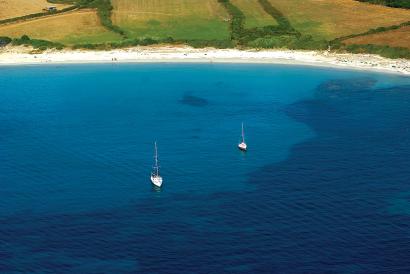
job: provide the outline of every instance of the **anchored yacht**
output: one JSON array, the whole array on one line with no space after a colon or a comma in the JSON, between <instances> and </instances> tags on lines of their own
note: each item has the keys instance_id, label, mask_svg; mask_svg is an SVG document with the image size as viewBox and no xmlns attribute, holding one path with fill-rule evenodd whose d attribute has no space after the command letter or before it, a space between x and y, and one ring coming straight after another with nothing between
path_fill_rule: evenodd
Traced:
<instances>
[{"instance_id":1,"label":"anchored yacht","mask_svg":"<svg viewBox=\"0 0 410 274\"><path fill-rule=\"evenodd\" d=\"M242 122L242 139L241 143L238 144L238 148L243 151L247 151L247 144L245 143L244 132L244 126Z\"/></svg>"},{"instance_id":2,"label":"anchored yacht","mask_svg":"<svg viewBox=\"0 0 410 274\"><path fill-rule=\"evenodd\" d=\"M150 177L152 184L153 184L158 187L161 187L162 185L163 180L159 173L158 156L157 148L157 144L155 141L155 147L154 160L154 164L153 169L151 173L151 177Z\"/></svg>"}]
</instances>

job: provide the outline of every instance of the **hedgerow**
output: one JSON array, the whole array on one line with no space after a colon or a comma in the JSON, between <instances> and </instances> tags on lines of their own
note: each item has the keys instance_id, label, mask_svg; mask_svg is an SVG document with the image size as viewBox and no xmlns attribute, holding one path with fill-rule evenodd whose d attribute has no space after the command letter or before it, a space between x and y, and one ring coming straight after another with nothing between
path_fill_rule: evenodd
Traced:
<instances>
[{"instance_id":1,"label":"hedgerow","mask_svg":"<svg viewBox=\"0 0 410 274\"><path fill-rule=\"evenodd\" d=\"M408 0L356 0L362 2L367 2L369 3L383 5L391 7L400 8L410 9L410 1Z\"/></svg>"},{"instance_id":2,"label":"hedgerow","mask_svg":"<svg viewBox=\"0 0 410 274\"><path fill-rule=\"evenodd\" d=\"M17 45L15 46L22 45L31 46L36 49L43 50L49 49L52 48L59 49L59 50L64 48L65 47L63 44L39 39L31 39L28 35L24 35L19 38L14 39L11 41L12 45Z\"/></svg>"},{"instance_id":3,"label":"hedgerow","mask_svg":"<svg viewBox=\"0 0 410 274\"><path fill-rule=\"evenodd\" d=\"M77 6L72 6L59 10L55 11L45 12L36 13L18 17L11 18L0 20L0 25L3 24L11 23L25 20L35 18L51 15L49 14L57 14L66 12L74 10L78 8Z\"/></svg>"},{"instance_id":4,"label":"hedgerow","mask_svg":"<svg viewBox=\"0 0 410 274\"><path fill-rule=\"evenodd\" d=\"M394 59L401 58L410 59L410 50L406 48L396 47L390 47L386 45L385 46L379 45L368 44L364 45L359 45L353 44L355 45L350 45L342 47L342 49L344 49L349 52L354 53L366 53L377 54L381 56Z\"/></svg>"}]
</instances>

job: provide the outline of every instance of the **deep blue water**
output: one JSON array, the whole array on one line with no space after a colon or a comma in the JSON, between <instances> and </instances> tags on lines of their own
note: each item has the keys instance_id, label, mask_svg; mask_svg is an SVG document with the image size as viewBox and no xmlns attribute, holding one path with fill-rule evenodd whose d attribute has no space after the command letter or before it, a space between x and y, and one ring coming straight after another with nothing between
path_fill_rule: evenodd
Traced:
<instances>
[{"instance_id":1,"label":"deep blue water","mask_svg":"<svg viewBox=\"0 0 410 274\"><path fill-rule=\"evenodd\" d=\"M328 69L269 65L130 64L126 65L85 65L0 67L0 273L344 273L410 273L410 77ZM162 190L152 188L149 178L155 139L158 143L164 183ZM249 151L243 154L236 149L242 120L244 122Z\"/></svg>"}]
</instances>

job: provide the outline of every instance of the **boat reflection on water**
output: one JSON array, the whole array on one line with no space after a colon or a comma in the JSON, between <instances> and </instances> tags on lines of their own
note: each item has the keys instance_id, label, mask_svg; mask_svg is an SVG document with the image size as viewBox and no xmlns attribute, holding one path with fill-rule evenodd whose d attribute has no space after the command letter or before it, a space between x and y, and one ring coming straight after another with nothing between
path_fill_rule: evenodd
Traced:
<instances>
[{"instance_id":1,"label":"boat reflection on water","mask_svg":"<svg viewBox=\"0 0 410 274\"><path fill-rule=\"evenodd\" d=\"M161 193L162 191L162 187L159 187L153 184L151 184L152 188L151 187L151 191L157 193Z\"/></svg>"},{"instance_id":2,"label":"boat reflection on water","mask_svg":"<svg viewBox=\"0 0 410 274\"><path fill-rule=\"evenodd\" d=\"M151 189L154 193L155 192L159 193L162 192L162 188L155 185L154 186L153 184Z\"/></svg>"}]
</instances>

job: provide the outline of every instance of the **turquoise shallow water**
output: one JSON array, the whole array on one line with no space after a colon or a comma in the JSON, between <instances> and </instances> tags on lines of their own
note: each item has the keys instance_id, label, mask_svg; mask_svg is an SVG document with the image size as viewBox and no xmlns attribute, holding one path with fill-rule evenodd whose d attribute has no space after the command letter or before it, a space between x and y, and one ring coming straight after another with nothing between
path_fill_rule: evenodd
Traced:
<instances>
[{"instance_id":1,"label":"turquoise shallow water","mask_svg":"<svg viewBox=\"0 0 410 274\"><path fill-rule=\"evenodd\" d=\"M292 66L199 64L130 64L126 65L84 65L0 67L0 273L228 273L393 273L408 273L410 269L407 258L410 253L410 223L408 191L410 155L410 78L393 75ZM158 141L164 186L161 191L153 189L149 181L154 140ZM241 123L244 122L249 151L243 154L237 150Z\"/></svg>"}]
</instances>

